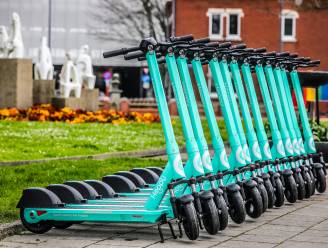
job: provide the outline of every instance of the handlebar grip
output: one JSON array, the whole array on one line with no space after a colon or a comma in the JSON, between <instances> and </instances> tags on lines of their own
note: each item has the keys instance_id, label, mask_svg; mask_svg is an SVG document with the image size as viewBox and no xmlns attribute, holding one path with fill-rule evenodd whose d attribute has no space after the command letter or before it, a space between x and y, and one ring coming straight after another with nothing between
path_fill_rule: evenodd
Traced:
<instances>
[{"instance_id":1,"label":"handlebar grip","mask_svg":"<svg viewBox=\"0 0 328 248\"><path fill-rule=\"evenodd\" d=\"M173 36L169 38L170 43L171 42L184 41L192 41L194 39L193 35L189 34L190 35L179 36L175 37Z\"/></svg>"},{"instance_id":2,"label":"handlebar grip","mask_svg":"<svg viewBox=\"0 0 328 248\"><path fill-rule=\"evenodd\" d=\"M303 57L302 61L304 62L308 62L312 60L311 59L310 57Z\"/></svg>"},{"instance_id":3,"label":"handlebar grip","mask_svg":"<svg viewBox=\"0 0 328 248\"><path fill-rule=\"evenodd\" d=\"M252 48L245 48L243 52L249 52L247 53L254 52L254 49Z\"/></svg>"},{"instance_id":4,"label":"handlebar grip","mask_svg":"<svg viewBox=\"0 0 328 248\"><path fill-rule=\"evenodd\" d=\"M130 52L132 52L140 50L140 48L138 47L133 47L129 48L123 48L111 51L104 52L103 55L104 58L114 57L120 55L124 55Z\"/></svg>"},{"instance_id":5,"label":"handlebar grip","mask_svg":"<svg viewBox=\"0 0 328 248\"><path fill-rule=\"evenodd\" d=\"M279 52L281 53L276 53L276 56L279 57L284 57L289 56L290 53L288 52Z\"/></svg>"},{"instance_id":6,"label":"handlebar grip","mask_svg":"<svg viewBox=\"0 0 328 248\"><path fill-rule=\"evenodd\" d=\"M266 56L275 56L276 54L276 52L268 52L262 55Z\"/></svg>"},{"instance_id":7,"label":"handlebar grip","mask_svg":"<svg viewBox=\"0 0 328 248\"><path fill-rule=\"evenodd\" d=\"M219 47L220 46L219 42L211 42L204 45L207 47Z\"/></svg>"},{"instance_id":8,"label":"handlebar grip","mask_svg":"<svg viewBox=\"0 0 328 248\"><path fill-rule=\"evenodd\" d=\"M298 56L298 54L297 53L293 53L288 56L291 58L297 58Z\"/></svg>"},{"instance_id":9,"label":"handlebar grip","mask_svg":"<svg viewBox=\"0 0 328 248\"><path fill-rule=\"evenodd\" d=\"M246 44L242 43L243 44L238 44L231 47L231 49L245 49L247 47Z\"/></svg>"},{"instance_id":10,"label":"handlebar grip","mask_svg":"<svg viewBox=\"0 0 328 248\"><path fill-rule=\"evenodd\" d=\"M268 50L264 47L260 48L254 49L254 53L263 53L267 51Z\"/></svg>"},{"instance_id":11,"label":"handlebar grip","mask_svg":"<svg viewBox=\"0 0 328 248\"><path fill-rule=\"evenodd\" d=\"M320 60L312 60L314 61L310 61L309 64L314 65L319 65L320 64Z\"/></svg>"},{"instance_id":12,"label":"handlebar grip","mask_svg":"<svg viewBox=\"0 0 328 248\"><path fill-rule=\"evenodd\" d=\"M231 47L232 43L230 42L223 42L225 43L221 43L219 46L219 48L227 48Z\"/></svg>"},{"instance_id":13,"label":"handlebar grip","mask_svg":"<svg viewBox=\"0 0 328 248\"><path fill-rule=\"evenodd\" d=\"M208 37L204 37L206 38L202 38L190 41L190 44L200 44L209 43L210 42L210 38Z\"/></svg>"},{"instance_id":14,"label":"handlebar grip","mask_svg":"<svg viewBox=\"0 0 328 248\"><path fill-rule=\"evenodd\" d=\"M133 52L125 55L124 58L125 60L129 60L136 59L140 57L144 57L144 52L140 51L135 51L137 52Z\"/></svg>"}]
</instances>

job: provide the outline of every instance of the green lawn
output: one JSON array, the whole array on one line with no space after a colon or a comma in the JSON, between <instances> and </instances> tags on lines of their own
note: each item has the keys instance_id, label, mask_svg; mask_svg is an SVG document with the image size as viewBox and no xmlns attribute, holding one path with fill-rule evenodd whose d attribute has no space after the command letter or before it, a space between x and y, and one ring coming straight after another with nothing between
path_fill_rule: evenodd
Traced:
<instances>
[{"instance_id":1,"label":"green lawn","mask_svg":"<svg viewBox=\"0 0 328 248\"><path fill-rule=\"evenodd\" d=\"M16 205L22 193L22 190L28 187L32 187L39 186L44 187L53 183L62 183L67 180L99 179L103 176L121 170L128 170L135 167L156 166L161 166L165 165L165 161L157 159L115 158L104 160L91 160L69 161L61 161L49 162L41 164L32 164L23 166L11 167L0 167L0 223L6 223L18 219L18 210L16 209Z\"/></svg>"},{"instance_id":2,"label":"green lawn","mask_svg":"<svg viewBox=\"0 0 328 248\"><path fill-rule=\"evenodd\" d=\"M45 122L26 122L0 121L0 161L26 160L56 157L80 155L90 155L111 152L124 151L143 150L159 148L164 148L165 144L161 126L160 123L144 124L127 124L117 125L97 123L69 124L65 123ZM181 127L181 123L178 119L174 119L173 124L177 140L179 145L183 145L184 141ZM221 128L223 138L226 139L226 134L224 130L224 122L220 119L219 124ZM209 132L205 120L203 120L205 134L209 141Z\"/></svg>"}]
</instances>

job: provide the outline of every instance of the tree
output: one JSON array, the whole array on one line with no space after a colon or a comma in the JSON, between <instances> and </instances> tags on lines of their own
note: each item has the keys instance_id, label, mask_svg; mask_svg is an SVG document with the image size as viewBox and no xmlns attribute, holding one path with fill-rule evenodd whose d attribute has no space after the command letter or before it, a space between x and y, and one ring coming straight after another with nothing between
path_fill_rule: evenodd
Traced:
<instances>
[{"instance_id":1,"label":"tree","mask_svg":"<svg viewBox=\"0 0 328 248\"><path fill-rule=\"evenodd\" d=\"M138 41L142 38L151 36L158 40L163 40L170 36L170 17L171 15L170 0L133 0L135 1L127 0L99 0L93 13L97 26L105 27L102 31L96 33L99 38L104 39L134 41Z\"/></svg>"}]
</instances>

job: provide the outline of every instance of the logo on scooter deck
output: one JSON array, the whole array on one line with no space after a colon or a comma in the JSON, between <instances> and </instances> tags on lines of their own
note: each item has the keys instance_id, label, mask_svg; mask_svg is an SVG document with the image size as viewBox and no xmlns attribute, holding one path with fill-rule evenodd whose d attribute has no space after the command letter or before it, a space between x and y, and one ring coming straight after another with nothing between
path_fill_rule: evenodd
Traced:
<instances>
[{"instance_id":1,"label":"logo on scooter deck","mask_svg":"<svg viewBox=\"0 0 328 248\"><path fill-rule=\"evenodd\" d=\"M204 174L204 171L202 167L202 163L201 158L199 152L197 152L194 157L193 160L193 166L195 170L202 174Z\"/></svg>"},{"instance_id":2,"label":"logo on scooter deck","mask_svg":"<svg viewBox=\"0 0 328 248\"><path fill-rule=\"evenodd\" d=\"M272 155L270 149L269 143L267 141L264 146L264 152L265 156L269 159L272 159Z\"/></svg>"},{"instance_id":3,"label":"logo on scooter deck","mask_svg":"<svg viewBox=\"0 0 328 248\"><path fill-rule=\"evenodd\" d=\"M202 160L203 165L207 170L211 171L213 170L212 167L210 155L208 151L206 151L203 153Z\"/></svg>"},{"instance_id":4,"label":"logo on scooter deck","mask_svg":"<svg viewBox=\"0 0 328 248\"><path fill-rule=\"evenodd\" d=\"M251 161L249 149L247 145L248 144L244 144L243 149L244 159L248 162L250 163Z\"/></svg>"},{"instance_id":5,"label":"logo on scooter deck","mask_svg":"<svg viewBox=\"0 0 328 248\"><path fill-rule=\"evenodd\" d=\"M230 167L227 156L225 150L223 150L220 155L220 160L222 165L228 169Z\"/></svg>"},{"instance_id":6,"label":"logo on scooter deck","mask_svg":"<svg viewBox=\"0 0 328 248\"><path fill-rule=\"evenodd\" d=\"M277 146L276 147L277 151L281 156L285 156L285 153L283 144L282 140L279 140Z\"/></svg>"},{"instance_id":7,"label":"logo on scooter deck","mask_svg":"<svg viewBox=\"0 0 328 248\"><path fill-rule=\"evenodd\" d=\"M261 159L262 158L261 155L259 146L258 142L255 142L252 147L252 151L254 155L257 159Z\"/></svg>"},{"instance_id":8,"label":"logo on scooter deck","mask_svg":"<svg viewBox=\"0 0 328 248\"><path fill-rule=\"evenodd\" d=\"M181 177L185 177L185 175L182 162L181 157L181 156L179 153L175 158L173 164L174 169L176 173L180 175Z\"/></svg>"},{"instance_id":9,"label":"logo on scooter deck","mask_svg":"<svg viewBox=\"0 0 328 248\"><path fill-rule=\"evenodd\" d=\"M293 149L290 138L287 138L285 144L285 149L286 149L288 153L293 154Z\"/></svg>"},{"instance_id":10,"label":"logo on scooter deck","mask_svg":"<svg viewBox=\"0 0 328 248\"><path fill-rule=\"evenodd\" d=\"M236 152L236 158L237 162L239 162L241 164L245 164L244 154L243 150L241 146L239 146Z\"/></svg>"}]
</instances>

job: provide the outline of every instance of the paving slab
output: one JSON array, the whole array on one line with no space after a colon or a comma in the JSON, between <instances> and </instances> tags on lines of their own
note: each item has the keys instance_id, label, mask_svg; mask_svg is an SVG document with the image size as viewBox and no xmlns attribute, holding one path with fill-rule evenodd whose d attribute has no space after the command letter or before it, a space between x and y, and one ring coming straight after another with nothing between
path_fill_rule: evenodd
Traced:
<instances>
[{"instance_id":1,"label":"paving slab","mask_svg":"<svg viewBox=\"0 0 328 248\"><path fill-rule=\"evenodd\" d=\"M273 247L282 248L302 248L309 247L314 248L328 247L328 192L321 194L317 194L308 199L292 204L286 203L283 207L270 209L258 219L247 218L245 222L239 225L229 221L227 229L215 235L209 235L205 232L201 230L199 239L196 241L190 241L185 236L180 239L173 239L167 226L163 226L163 231L165 239L165 243L160 243L156 225L135 225L112 223L84 223L79 225L75 225L65 230L54 229L43 235L36 235L26 231L0 241L0 247L19 248L59 247L64 248L110 248L129 247L133 248L140 247L170 247L191 247L248 248L269 248ZM178 229L175 224L176 233Z\"/></svg>"}]
</instances>

